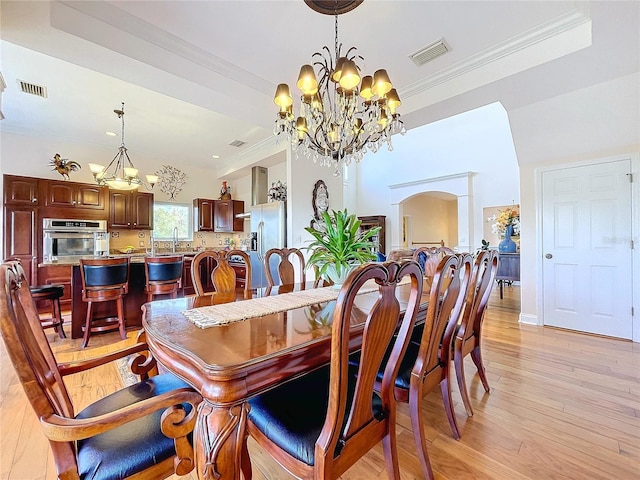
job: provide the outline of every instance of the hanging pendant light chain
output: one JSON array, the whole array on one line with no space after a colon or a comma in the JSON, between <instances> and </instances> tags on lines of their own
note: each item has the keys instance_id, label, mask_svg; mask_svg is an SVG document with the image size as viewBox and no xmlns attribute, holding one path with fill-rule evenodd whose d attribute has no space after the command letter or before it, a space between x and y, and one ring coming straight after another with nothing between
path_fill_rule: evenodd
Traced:
<instances>
[{"instance_id":1,"label":"hanging pendant light chain","mask_svg":"<svg viewBox=\"0 0 640 480\"><path fill-rule=\"evenodd\" d=\"M338 48L338 0L336 0L335 3L335 56L336 62L338 61L338 57L339 53Z\"/></svg>"},{"instance_id":2,"label":"hanging pendant light chain","mask_svg":"<svg viewBox=\"0 0 640 480\"><path fill-rule=\"evenodd\" d=\"M122 102L122 107L121 111L120 116L122 120L121 140L121 144L124 148L125 144L124 135L125 131L124 122L124 102Z\"/></svg>"}]
</instances>

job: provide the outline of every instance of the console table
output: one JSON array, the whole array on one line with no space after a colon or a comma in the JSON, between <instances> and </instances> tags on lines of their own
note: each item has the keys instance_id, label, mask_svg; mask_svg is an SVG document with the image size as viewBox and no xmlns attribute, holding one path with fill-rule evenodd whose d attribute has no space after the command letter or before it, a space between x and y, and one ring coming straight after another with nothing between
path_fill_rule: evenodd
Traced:
<instances>
[{"instance_id":1,"label":"console table","mask_svg":"<svg viewBox=\"0 0 640 480\"><path fill-rule=\"evenodd\" d=\"M503 286L504 282L520 281L520 253L500 253L498 260L498 270L495 278L499 285L500 299L503 299Z\"/></svg>"}]
</instances>

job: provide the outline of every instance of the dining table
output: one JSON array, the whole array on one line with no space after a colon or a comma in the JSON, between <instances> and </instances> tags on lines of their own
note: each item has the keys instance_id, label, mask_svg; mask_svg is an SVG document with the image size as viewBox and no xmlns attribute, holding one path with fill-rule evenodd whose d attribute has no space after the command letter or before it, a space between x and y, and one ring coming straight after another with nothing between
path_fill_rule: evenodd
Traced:
<instances>
[{"instance_id":1,"label":"dining table","mask_svg":"<svg viewBox=\"0 0 640 480\"><path fill-rule=\"evenodd\" d=\"M339 290L329 287L315 289L310 285L274 287L267 293L266 289L254 290L254 298L228 303L230 299L223 296L207 295L149 302L143 305L143 325L150 351L162 366L194 387L204 398L199 406L194 435L195 470L199 479L214 480L240 479L242 448L249 409L247 399L330 363L333 312L336 300ZM368 313L378 297L376 285L357 296L352 313L350 335L350 351L356 351L361 347L363 327ZM407 307L411 283L400 283L395 291L402 316ZM415 323L424 322L429 294L426 280ZM236 314L236 319L216 318L223 309L229 309ZM279 295L280 288L288 292Z\"/></svg>"}]
</instances>

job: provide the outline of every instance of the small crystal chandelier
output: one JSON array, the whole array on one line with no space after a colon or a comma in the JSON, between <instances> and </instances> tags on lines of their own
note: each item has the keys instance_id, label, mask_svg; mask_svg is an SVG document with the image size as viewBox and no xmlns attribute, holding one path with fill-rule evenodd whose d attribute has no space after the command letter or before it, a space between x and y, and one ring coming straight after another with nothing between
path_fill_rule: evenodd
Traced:
<instances>
[{"instance_id":1,"label":"small crystal chandelier","mask_svg":"<svg viewBox=\"0 0 640 480\"><path fill-rule=\"evenodd\" d=\"M335 15L335 57L331 56L331 50L325 45L321 52L313 53L314 64L318 69L318 76L311 65L302 65L297 83L301 93L299 116L295 117L293 113L293 99L287 84L279 84L273 101L280 109L275 123L274 132L275 136L286 135L291 143L293 150L325 166L334 167L334 175L339 175L343 165L349 165L353 159L358 163L369 149L374 154L385 143L393 150L391 136L397 133L405 134L406 130L396 110L402 103L385 69L378 70L371 76L360 77L360 68L354 60L364 58L356 54L356 47L351 47L345 54L341 55L342 44L338 44L338 15L354 8L363 1L335 1L333 11L322 2L315 0L305 0L308 6L318 12Z\"/></svg>"},{"instance_id":2,"label":"small crystal chandelier","mask_svg":"<svg viewBox=\"0 0 640 480\"><path fill-rule=\"evenodd\" d=\"M118 152L106 167L102 165L93 163L88 164L96 182L100 185L107 185L111 188L118 190L134 190L141 186L149 190L153 189L158 180L158 175L146 175L146 179L150 186L148 187L143 180L139 178L137 170L130 159L125 145L124 134L125 130L124 117L124 101L120 110L116 109L114 112L122 122L121 145L118 150ZM113 165L113 171L109 170Z\"/></svg>"}]
</instances>

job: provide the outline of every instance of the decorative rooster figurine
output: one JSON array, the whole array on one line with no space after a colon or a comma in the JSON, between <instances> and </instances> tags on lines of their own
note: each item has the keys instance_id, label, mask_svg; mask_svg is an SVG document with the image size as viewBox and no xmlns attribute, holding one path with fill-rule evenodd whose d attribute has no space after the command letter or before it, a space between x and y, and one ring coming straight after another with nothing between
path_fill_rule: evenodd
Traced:
<instances>
[{"instance_id":1,"label":"decorative rooster figurine","mask_svg":"<svg viewBox=\"0 0 640 480\"><path fill-rule=\"evenodd\" d=\"M61 174L66 180L70 180L69 174L70 172L79 170L82 166L80 164L74 161L70 161L67 159L62 159L58 153L55 153L54 158L50 161L50 165L54 167L52 170L54 170Z\"/></svg>"}]
</instances>

